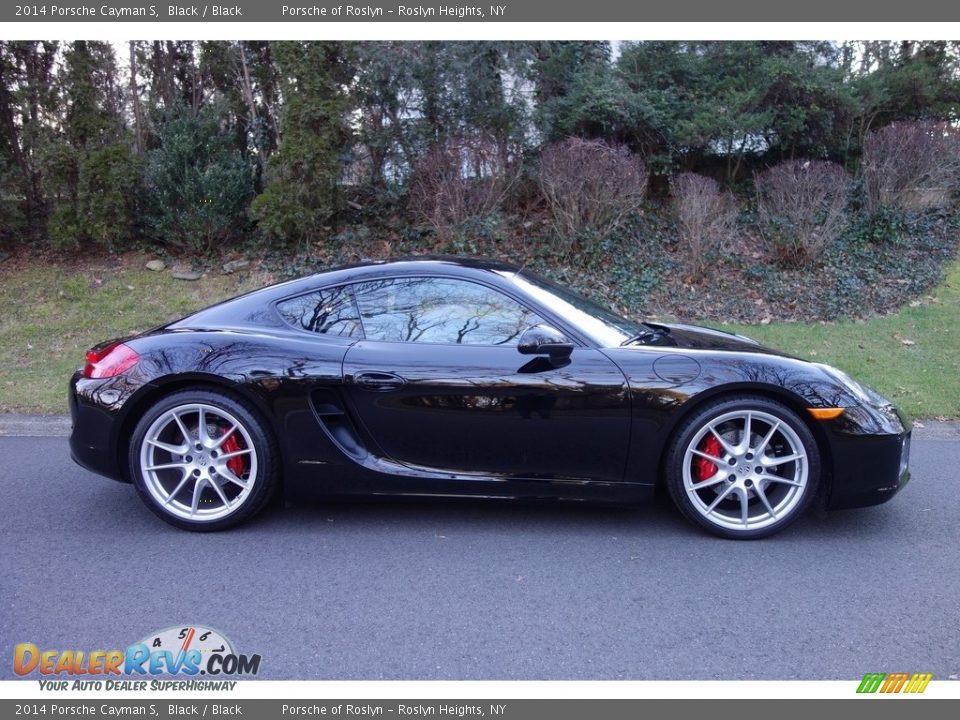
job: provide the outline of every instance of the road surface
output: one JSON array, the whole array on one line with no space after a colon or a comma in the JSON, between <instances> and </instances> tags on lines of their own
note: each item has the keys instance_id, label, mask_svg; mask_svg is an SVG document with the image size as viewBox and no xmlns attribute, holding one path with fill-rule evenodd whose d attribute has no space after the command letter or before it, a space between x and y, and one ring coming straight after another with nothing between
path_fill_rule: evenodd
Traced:
<instances>
[{"instance_id":1,"label":"road surface","mask_svg":"<svg viewBox=\"0 0 960 720\"><path fill-rule=\"evenodd\" d=\"M196 535L170 528L144 508L131 487L94 476L71 463L63 437L0 437L0 678L12 678L13 645L26 641L51 649L122 649L155 631L175 625L201 623L224 632L240 652L262 654L261 677L273 679L857 679L866 672L925 671L940 679L960 674L960 439L949 433L916 439L912 456L914 480L899 497L879 508L809 516L778 537L758 542L722 541L692 528L664 501L638 509L525 507L503 504L350 504L270 509L250 525L220 534Z\"/></svg>"}]
</instances>

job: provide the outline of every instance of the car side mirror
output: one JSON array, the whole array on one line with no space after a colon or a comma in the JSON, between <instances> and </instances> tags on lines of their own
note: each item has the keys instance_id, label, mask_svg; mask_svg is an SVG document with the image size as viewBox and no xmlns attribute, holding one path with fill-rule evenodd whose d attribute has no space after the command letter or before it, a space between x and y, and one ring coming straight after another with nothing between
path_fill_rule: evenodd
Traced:
<instances>
[{"instance_id":1,"label":"car side mirror","mask_svg":"<svg viewBox=\"0 0 960 720\"><path fill-rule=\"evenodd\" d=\"M527 328L521 335L518 342L518 350L521 354L530 355L547 355L553 364L561 364L568 360L574 348L574 344L564 335L559 331L549 326L540 324Z\"/></svg>"}]
</instances>

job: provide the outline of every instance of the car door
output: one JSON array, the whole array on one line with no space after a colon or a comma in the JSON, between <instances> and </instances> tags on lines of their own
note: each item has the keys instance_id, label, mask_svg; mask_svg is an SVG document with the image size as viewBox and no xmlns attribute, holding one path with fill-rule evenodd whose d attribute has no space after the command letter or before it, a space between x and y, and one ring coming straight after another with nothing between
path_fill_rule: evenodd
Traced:
<instances>
[{"instance_id":1,"label":"car door","mask_svg":"<svg viewBox=\"0 0 960 720\"><path fill-rule=\"evenodd\" d=\"M462 474L539 479L573 479L622 481L630 436L630 403L626 380L618 367L598 350L577 345L566 364L556 366L546 358L519 354L516 341L526 328L544 321L531 310L495 288L460 278L404 277L359 283L353 286L365 337L349 348L343 363L344 389L357 418L385 456L411 467Z\"/></svg>"}]
</instances>

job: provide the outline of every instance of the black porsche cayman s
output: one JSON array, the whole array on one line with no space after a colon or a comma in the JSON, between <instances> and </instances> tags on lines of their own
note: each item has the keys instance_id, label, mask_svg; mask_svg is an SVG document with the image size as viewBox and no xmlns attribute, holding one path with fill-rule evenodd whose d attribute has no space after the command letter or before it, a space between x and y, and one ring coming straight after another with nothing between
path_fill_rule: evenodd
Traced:
<instances>
[{"instance_id":1,"label":"black porsche cayman s","mask_svg":"<svg viewBox=\"0 0 960 720\"><path fill-rule=\"evenodd\" d=\"M154 514L183 529L205 531L225 528L254 516L280 488L288 499L357 494L426 495L634 502L663 485L688 520L718 535L740 539L766 536L785 528L816 501L831 509L875 505L889 499L907 483L910 427L889 402L835 368L790 357L738 335L687 325L633 322L533 273L500 263L452 257L361 264L333 270L249 293L134 337L109 341L92 348L70 383L72 457L84 468L133 485Z\"/></svg>"}]
</instances>

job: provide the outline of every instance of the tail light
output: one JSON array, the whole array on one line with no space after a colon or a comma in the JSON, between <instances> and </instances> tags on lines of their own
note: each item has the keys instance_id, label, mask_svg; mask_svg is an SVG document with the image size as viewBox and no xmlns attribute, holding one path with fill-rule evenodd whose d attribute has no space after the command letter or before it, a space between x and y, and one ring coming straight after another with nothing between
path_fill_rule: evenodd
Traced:
<instances>
[{"instance_id":1,"label":"tail light","mask_svg":"<svg viewBox=\"0 0 960 720\"><path fill-rule=\"evenodd\" d=\"M86 352L86 363L82 372L83 377L93 379L107 378L116 376L121 374L137 364L140 358L138 354L124 343L116 342L100 347L95 347Z\"/></svg>"}]
</instances>

